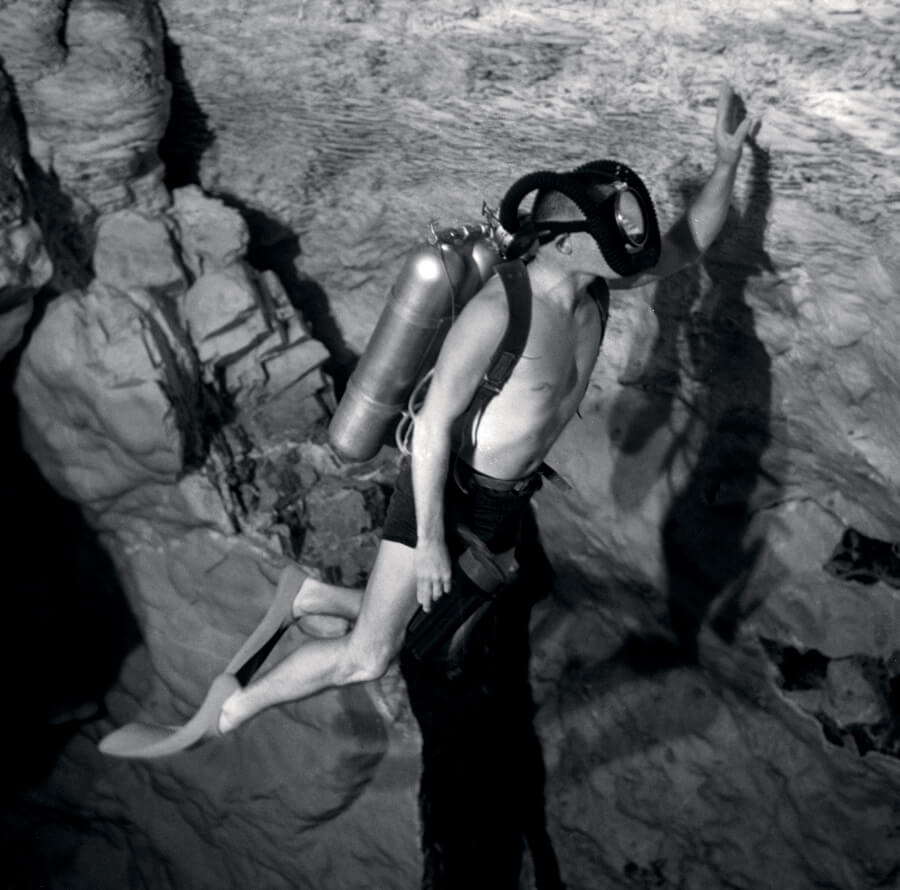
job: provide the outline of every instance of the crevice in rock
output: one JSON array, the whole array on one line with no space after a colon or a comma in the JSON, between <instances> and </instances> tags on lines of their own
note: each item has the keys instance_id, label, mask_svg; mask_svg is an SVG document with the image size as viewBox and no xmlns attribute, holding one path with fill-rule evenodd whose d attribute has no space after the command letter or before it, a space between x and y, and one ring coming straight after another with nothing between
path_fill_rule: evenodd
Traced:
<instances>
[{"instance_id":1,"label":"crevice in rock","mask_svg":"<svg viewBox=\"0 0 900 890\"><path fill-rule=\"evenodd\" d=\"M195 470L204 464L211 448L224 427L234 419L235 409L224 387L217 387L205 382L199 372L200 361L187 334L180 337L183 349L187 350L193 363L192 368L183 368L167 335L152 313L145 312L144 316L157 349L163 358L166 380L160 383L177 418L177 425L182 437L184 471ZM173 313L167 311L167 301L155 299L154 303L169 323L169 332L181 335L181 325Z\"/></svg>"},{"instance_id":2,"label":"crevice in rock","mask_svg":"<svg viewBox=\"0 0 900 890\"><path fill-rule=\"evenodd\" d=\"M211 437L207 468L212 470L211 476L230 513L236 532L243 528L246 520L259 506L259 490L255 483L256 466L255 445L240 425L221 424ZM214 404L215 395L209 401Z\"/></svg>"},{"instance_id":3,"label":"crevice in rock","mask_svg":"<svg viewBox=\"0 0 900 890\"><path fill-rule=\"evenodd\" d=\"M900 589L900 542L889 542L870 537L853 528L847 528L824 568L828 573L844 581L854 581L868 585L881 581L894 588Z\"/></svg>"},{"instance_id":4,"label":"crevice in rock","mask_svg":"<svg viewBox=\"0 0 900 890\"><path fill-rule=\"evenodd\" d=\"M71 0L62 0L59 5L59 13L58 26L56 32L57 43L67 52L69 48L66 36L67 32L69 15Z\"/></svg>"},{"instance_id":5,"label":"crevice in rock","mask_svg":"<svg viewBox=\"0 0 900 890\"><path fill-rule=\"evenodd\" d=\"M23 164L24 171L35 201L35 218L41 229L47 251L51 258L54 270L52 286L57 295L72 289L85 288L95 278L92 261L96 212L90 212L88 216L79 215L72 198L68 195L55 174L45 172L27 155Z\"/></svg>"},{"instance_id":6,"label":"crevice in rock","mask_svg":"<svg viewBox=\"0 0 900 890\"><path fill-rule=\"evenodd\" d=\"M642 866L633 861L627 862L622 872L629 882L629 886L639 890L663 890L667 887L672 886L665 874L666 859L657 859L652 861L646 866Z\"/></svg>"},{"instance_id":7,"label":"crevice in rock","mask_svg":"<svg viewBox=\"0 0 900 890\"><path fill-rule=\"evenodd\" d=\"M45 172L28 152L28 125L23 112L14 79L7 73L0 58L0 71L5 77L10 100L9 113L17 132L22 151L22 174L25 179L27 205L41 231L44 244L53 266L53 278L42 294L47 299L72 288L83 288L94 278L91 260L93 245L90 227L96 217L90 214L88 218L80 217L72 199L65 191L55 174ZM61 34L66 29L63 21Z\"/></svg>"},{"instance_id":8,"label":"crevice in rock","mask_svg":"<svg viewBox=\"0 0 900 890\"><path fill-rule=\"evenodd\" d=\"M774 641L763 639L762 644L767 653L781 672L781 687L786 691L821 689L825 683L830 659L815 649L802 651L790 646L781 646Z\"/></svg>"},{"instance_id":9,"label":"crevice in rock","mask_svg":"<svg viewBox=\"0 0 900 890\"><path fill-rule=\"evenodd\" d=\"M819 721L824 736L832 745L854 749L861 757L872 751L900 759L900 653L888 660L862 654L855 654L840 658L831 658L816 649L801 650L762 637L762 647L780 672L779 685L786 697Z\"/></svg>"},{"instance_id":10,"label":"crevice in rock","mask_svg":"<svg viewBox=\"0 0 900 890\"><path fill-rule=\"evenodd\" d=\"M29 199L25 189L16 175L7 167L4 165L0 167L0 226L4 227L14 224L30 215L28 211Z\"/></svg>"}]
</instances>

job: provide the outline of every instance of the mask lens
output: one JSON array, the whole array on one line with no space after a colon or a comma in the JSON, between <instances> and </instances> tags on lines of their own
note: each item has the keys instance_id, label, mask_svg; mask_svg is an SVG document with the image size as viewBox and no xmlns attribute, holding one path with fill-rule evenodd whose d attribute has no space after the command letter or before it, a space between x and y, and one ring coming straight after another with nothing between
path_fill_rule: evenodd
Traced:
<instances>
[{"instance_id":1,"label":"mask lens","mask_svg":"<svg viewBox=\"0 0 900 890\"><path fill-rule=\"evenodd\" d=\"M647 224L644 209L636 193L632 189L628 188L618 193L616 204L616 220L621 232L633 247L640 248L647 240Z\"/></svg>"}]
</instances>

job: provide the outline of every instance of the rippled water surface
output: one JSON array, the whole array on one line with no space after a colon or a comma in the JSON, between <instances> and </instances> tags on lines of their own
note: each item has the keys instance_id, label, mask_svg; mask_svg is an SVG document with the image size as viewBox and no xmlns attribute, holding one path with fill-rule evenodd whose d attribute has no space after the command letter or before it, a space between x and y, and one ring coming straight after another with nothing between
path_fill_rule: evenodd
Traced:
<instances>
[{"instance_id":1,"label":"rippled water surface","mask_svg":"<svg viewBox=\"0 0 900 890\"><path fill-rule=\"evenodd\" d=\"M900 192L896 163L900 134L896 49L900 26L891 4L807 3L641 2L626 9L598 2L556 2L551 9L535 3L491 0L466 7L433 2L269 2L254 9L236 0L218 6L212 29L205 3L167 0L171 36L183 47L187 75L217 137L204 159L207 177L278 217L301 236L304 269L330 290L360 301L347 323L357 340L374 321L381 293L392 277L399 257L435 217L447 220L477 218L483 198L495 204L515 178L536 168L567 166L604 155L624 159L641 172L650 184L665 223L680 209L679 180L712 169L711 133L719 83L728 77L744 97L749 114L761 120L760 142L773 152L772 183L777 196L799 195L812 206L878 229L888 223L887 208Z\"/></svg>"}]
</instances>

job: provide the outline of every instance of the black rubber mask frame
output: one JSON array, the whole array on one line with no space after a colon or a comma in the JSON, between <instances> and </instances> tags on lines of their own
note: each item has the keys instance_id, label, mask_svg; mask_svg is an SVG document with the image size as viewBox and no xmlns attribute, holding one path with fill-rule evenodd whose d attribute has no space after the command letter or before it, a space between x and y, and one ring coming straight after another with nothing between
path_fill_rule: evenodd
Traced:
<instances>
[{"instance_id":1,"label":"black rubber mask frame","mask_svg":"<svg viewBox=\"0 0 900 890\"><path fill-rule=\"evenodd\" d=\"M661 236L652 200L642 180L626 165L610 160L601 160L585 164L569 172L538 171L527 175L515 182L504 197L499 210L499 222L514 238L507 252L508 259L523 255L535 241L543 244L565 232L586 231L593 237L609 267L622 277L629 277L652 267L658 262L661 248ZM616 217L616 202L606 196L598 200L590 194L591 186L621 184L636 194L645 216L646 238L642 246L636 249L622 233ZM523 199L532 191L556 190L571 199L585 218L583 222L536 221L519 213L519 207Z\"/></svg>"}]
</instances>

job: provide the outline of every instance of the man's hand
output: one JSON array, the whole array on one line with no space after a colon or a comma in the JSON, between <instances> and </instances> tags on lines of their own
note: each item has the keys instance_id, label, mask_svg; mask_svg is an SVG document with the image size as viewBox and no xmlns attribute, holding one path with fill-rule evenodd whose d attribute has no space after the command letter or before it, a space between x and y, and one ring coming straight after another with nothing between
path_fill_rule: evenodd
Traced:
<instances>
[{"instance_id":1,"label":"man's hand","mask_svg":"<svg viewBox=\"0 0 900 890\"><path fill-rule=\"evenodd\" d=\"M420 540L416 547L417 600L425 612L429 612L433 603L450 590L451 582L451 562L445 541Z\"/></svg>"},{"instance_id":2,"label":"man's hand","mask_svg":"<svg viewBox=\"0 0 900 890\"><path fill-rule=\"evenodd\" d=\"M734 168L740 160L743 144L750 130L752 123L751 119L747 116L739 124L737 119L740 113L742 103L735 99L733 89L728 81L724 81L720 90L714 134L717 160Z\"/></svg>"},{"instance_id":3,"label":"man's hand","mask_svg":"<svg viewBox=\"0 0 900 890\"><path fill-rule=\"evenodd\" d=\"M632 288L662 279L697 261L710 246L720 231L726 219L744 142L755 137L759 125L745 115L744 103L734 92L729 82L724 81L720 89L714 133L716 162L710 176L697 197L663 237L660 260L653 268L633 277L619 280L612 279L607 282L610 288Z\"/></svg>"}]
</instances>

